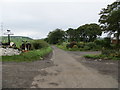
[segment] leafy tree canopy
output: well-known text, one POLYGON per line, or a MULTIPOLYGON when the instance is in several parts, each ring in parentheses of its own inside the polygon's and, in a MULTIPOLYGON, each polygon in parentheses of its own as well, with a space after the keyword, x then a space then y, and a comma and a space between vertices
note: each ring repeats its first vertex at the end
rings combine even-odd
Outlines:
POLYGON ((65 32, 64 31, 60 29, 57 29, 53 31, 48 34, 48 41, 50 44, 54 44, 61 43, 65 38, 65 32))
POLYGON ((86 24, 82 26, 81 25, 78 29, 77 27, 77 32, 79 33, 79 37, 80 37, 85 41, 94 41, 95 40, 97 36, 101 35, 102 31, 101 33, 101 29, 99 25, 92 23, 94 24, 86 24))
POLYGON ((107 6, 107 8, 103 8, 100 13, 100 17, 99 21, 101 25, 101 29, 104 31, 105 31, 109 32, 107 31, 112 32, 117 32, 116 39, 117 37, 117 44, 119 44, 120 29, 120 2, 116 2, 112 3, 112 4, 107 6))

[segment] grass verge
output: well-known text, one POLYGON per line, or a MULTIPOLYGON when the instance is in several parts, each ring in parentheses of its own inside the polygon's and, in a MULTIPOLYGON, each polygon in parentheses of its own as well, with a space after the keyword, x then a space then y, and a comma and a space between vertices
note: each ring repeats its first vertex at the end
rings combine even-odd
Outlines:
POLYGON ((57 45, 55 46, 66 51, 68 51, 68 48, 67 50, 66 46, 61 45, 57 45))
POLYGON ((107 56, 105 55, 99 54, 101 55, 84 55, 85 58, 95 59, 99 59, 110 60, 120 60, 120 58, 118 57, 107 56))
POLYGON ((39 60, 43 59, 44 56, 48 54, 52 51, 52 48, 50 47, 46 47, 48 48, 37 49, 39 50, 34 50, 27 52, 19 54, 21 55, 7 56, 2 56, 2 60, 3 62, 6 61, 10 61, 21 62, 25 61, 23 62, 28 62, 32 61, 39 60))

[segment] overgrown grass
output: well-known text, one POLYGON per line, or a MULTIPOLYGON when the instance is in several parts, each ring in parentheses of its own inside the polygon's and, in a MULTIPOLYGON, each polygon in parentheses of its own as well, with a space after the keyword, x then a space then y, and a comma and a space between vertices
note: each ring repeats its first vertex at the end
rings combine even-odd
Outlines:
POLYGON ((68 50, 66 47, 66 45, 56 45, 57 47, 66 51, 68 50))
POLYGON ((32 49, 39 49, 48 47, 49 45, 46 41, 42 40, 33 40, 31 41, 32 49))
POLYGON ((103 48, 101 46, 96 44, 97 43, 91 42, 63 42, 63 43, 59 45, 55 45, 59 48, 67 51, 99 51, 103 48))
POLYGON ((84 55, 85 58, 95 59, 99 59, 112 60, 120 60, 120 58, 118 57, 109 56, 100 54, 101 55, 84 55))
POLYGON ((43 59, 44 56, 48 54, 52 51, 52 48, 50 47, 46 47, 48 48, 37 49, 39 50, 34 50, 27 52, 19 54, 21 55, 7 56, 2 56, 2 61, 9 61, 22 62, 28 62, 32 61, 39 60, 43 59))
MULTIPOLYGON (((66 51, 100 51, 97 49, 87 49, 87 47, 83 48, 67 48, 66 45, 56 45, 57 47, 66 51)), ((88 46, 88 48, 89 48, 89 47, 88 46)))

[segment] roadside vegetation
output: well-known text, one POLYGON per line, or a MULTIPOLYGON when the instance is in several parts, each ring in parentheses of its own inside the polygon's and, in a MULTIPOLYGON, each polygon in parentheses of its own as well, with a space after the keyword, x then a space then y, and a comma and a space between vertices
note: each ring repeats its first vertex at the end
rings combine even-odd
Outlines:
POLYGON ((99 55, 84 55, 85 58, 93 59, 97 59, 110 60, 120 60, 120 51, 110 50, 103 50, 101 54, 99 55))
MULTIPOLYGON (((96 40, 93 42, 76 42, 74 41, 69 43, 68 41, 67 43, 63 42, 63 43, 59 45, 55 45, 58 47, 65 50, 72 51, 98 51, 102 49, 102 47, 109 47, 107 46, 109 42, 105 39, 108 39, 106 38, 102 40, 96 40)), ((112 44, 111 43, 111 45, 112 45, 112 44)))
POLYGON ((38 60, 42 60, 44 57, 45 56, 51 52, 52 50, 52 48, 48 45, 49 44, 42 40, 32 40, 31 42, 32 46, 31 50, 26 52, 22 52, 20 55, 6 56, 2 56, 2 61, 10 61, 21 62, 25 61, 23 62, 28 62, 38 60))
POLYGON ((42 60, 43 59, 45 55, 49 54, 52 50, 51 47, 46 47, 48 48, 37 49, 39 50, 34 50, 27 52, 19 54, 21 55, 7 56, 2 56, 2 61, 10 61, 23 62, 23 61, 26 62, 34 61, 38 60, 42 60))
MULTIPOLYGON (((113 2, 112 4, 107 6, 107 8, 102 9, 99 14, 100 16, 99 20, 99 24, 93 23, 82 25, 76 28, 69 28, 66 30, 59 29, 57 28, 56 30, 49 32, 48 36, 43 40, 47 41, 45 42, 42 40, 32 40, 29 38, 27 38, 32 45, 31 51, 24 53, 23 53, 20 55, 25 54, 25 55, 29 56, 29 54, 32 56, 32 53, 37 56, 33 56, 35 59, 39 59, 35 57, 38 56, 38 53, 43 52, 40 54, 44 56, 44 54, 41 54, 45 51, 44 50, 52 51, 51 50, 49 46, 46 42, 50 43, 48 44, 53 44, 60 48, 64 50, 73 51, 101 51, 101 54, 99 55, 85 55, 86 58, 105 58, 109 59, 120 60, 120 17, 120 7, 119 9, 120 2, 113 2), (104 33, 108 34, 107 37, 103 38, 100 38, 103 32, 104 33), (112 34, 115 37, 111 38, 112 34)), ((3 61, 4 60, 9 57, 10 58, 15 57, 17 56, 5 56, 7 57, 3 57, 3 61)), ((16 40, 18 44, 18 49, 20 46, 20 45, 19 41, 16 40)), ((27 60, 28 59, 23 59, 23 61, 27 60)), ((25 57, 24 55, 22 56, 25 57)), ((21 60, 20 58, 19 60, 21 60)))
POLYGON ((115 2, 110 5, 107 6, 107 8, 102 9, 99 14, 100 15, 100 19, 97 21, 99 21, 99 25, 95 23, 87 24, 80 26, 79 27, 74 29, 72 28, 68 28, 67 30, 57 29, 49 33, 47 38, 45 39, 48 43, 53 44, 54 44, 59 48, 64 49, 62 50, 73 51, 101 51, 101 54, 99 55, 85 55, 86 58, 93 58, 109 59, 120 60, 120 17, 120 7, 119 9, 120 2, 115 2), (102 33, 104 33, 108 34, 107 37, 103 38, 98 37, 101 36, 102 33), (115 37, 111 38, 112 34, 115 37))

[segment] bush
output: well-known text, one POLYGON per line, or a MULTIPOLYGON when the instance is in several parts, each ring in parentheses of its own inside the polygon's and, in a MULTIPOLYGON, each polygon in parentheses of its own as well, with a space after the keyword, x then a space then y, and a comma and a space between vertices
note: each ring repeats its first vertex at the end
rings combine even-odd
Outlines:
MULTIPOLYGON (((99 55, 84 55, 85 58, 96 59, 101 59, 104 60, 102 59, 107 60, 120 60, 120 57, 109 56, 101 54, 99 55)), ((119 55, 120 55, 120 54, 119 53, 119 55)))
POLYGON ((94 42, 90 42, 85 45, 91 49, 95 49, 96 48, 96 44, 94 42))
POLYGON ((104 40, 96 40, 93 42, 97 45, 104 46, 104 40))
POLYGON ((81 42, 77 43, 78 48, 84 48, 85 44, 84 42, 81 42))
POLYGON ((110 44, 111 49, 116 49, 116 47, 117 49, 116 44, 110 44))
POLYGON ((100 45, 95 45, 97 46, 93 49, 97 51, 100 50, 101 52, 102 46, 100 45))
MULTIPOLYGON (((100 50, 101 48, 101 46, 99 45, 95 45, 97 44, 93 42, 83 43, 85 42, 81 42, 75 43, 77 42, 71 42, 71 43, 66 45, 67 50, 68 48, 72 48, 73 49, 74 48, 75 49, 76 47, 76 50, 81 50, 79 51, 88 50, 100 50)), ((68 49, 70 50, 72 49, 70 49, 68 49)))
POLYGON ((78 46, 76 45, 75 45, 71 48, 76 48, 77 50, 78 46))
POLYGON ((104 37, 104 43, 103 41, 104 45, 103 46, 107 48, 110 48, 111 40, 111 39, 106 37, 105 39, 104 37))
POLYGON ((107 37, 105 38, 103 39, 105 40, 96 40, 93 42, 97 45, 102 46, 100 47, 110 48, 111 40, 111 39, 107 37))
POLYGON ((84 46, 83 50, 90 50, 90 47, 88 46, 84 46))
POLYGON ((112 57, 116 57, 120 58, 120 51, 115 50, 111 50, 105 49, 103 47, 102 54, 102 55, 111 56, 112 57))
POLYGON ((42 40, 35 40, 31 43, 32 45, 32 49, 39 49, 44 48, 49 46, 48 43, 42 40))
POLYGON ((114 44, 110 44, 111 49, 118 50, 120 50, 120 45, 114 44))
POLYGON ((74 45, 78 45, 77 44, 76 42, 71 42, 71 43, 66 45, 67 48, 73 48, 74 45))

